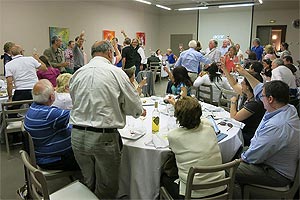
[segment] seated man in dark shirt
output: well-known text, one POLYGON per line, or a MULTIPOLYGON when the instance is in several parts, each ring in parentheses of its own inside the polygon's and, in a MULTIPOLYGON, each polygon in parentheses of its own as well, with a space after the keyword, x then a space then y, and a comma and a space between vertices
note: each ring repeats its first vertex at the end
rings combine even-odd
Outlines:
POLYGON ((38 164, 41 168, 54 170, 58 169, 63 170, 77 170, 79 167, 74 156, 71 145, 71 127, 69 124, 70 110, 63 110, 53 106, 51 106, 55 100, 54 89, 50 81, 46 79, 41 79, 33 86, 32 94, 34 103, 30 107, 24 120, 24 127, 32 137, 34 145, 37 165, 38 164))
POLYGON ((150 63, 154 63, 152 62, 156 63, 161 61, 160 60, 156 55, 155 57, 155 52, 151 52, 151 56, 147 59, 147 63, 148 67, 150 67, 150 63))

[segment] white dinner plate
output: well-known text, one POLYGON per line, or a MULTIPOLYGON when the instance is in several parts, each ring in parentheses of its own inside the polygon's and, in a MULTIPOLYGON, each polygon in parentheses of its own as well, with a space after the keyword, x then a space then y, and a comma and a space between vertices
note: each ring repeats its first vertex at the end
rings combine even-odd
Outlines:
POLYGON ((133 133, 129 133, 131 132, 126 128, 124 129, 120 131, 119 131, 122 138, 123 138, 131 140, 137 140, 146 134, 145 132, 133 131, 133 133))

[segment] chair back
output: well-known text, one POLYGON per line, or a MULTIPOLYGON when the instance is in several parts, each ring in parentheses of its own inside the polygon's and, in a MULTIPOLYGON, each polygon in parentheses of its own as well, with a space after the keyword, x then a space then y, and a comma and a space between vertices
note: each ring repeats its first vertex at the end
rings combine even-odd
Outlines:
POLYGON ((195 167, 191 167, 189 171, 187 179, 185 195, 185 199, 191 199, 191 195, 193 190, 207 189, 220 187, 221 186, 226 186, 226 190, 224 193, 209 197, 210 198, 200 198, 203 199, 209 200, 216 199, 232 199, 234 184, 235 177, 235 173, 237 168, 241 161, 237 159, 233 161, 228 163, 227 163, 215 166, 195 167), (203 183, 197 184, 193 183, 194 178, 195 174, 200 173, 213 173, 223 171, 225 170, 229 170, 229 176, 219 180, 203 183))
POLYGON ((27 147, 25 147, 29 150, 27 151, 30 157, 31 164, 36 168, 38 168, 36 162, 36 158, 35 153, 33 140, 30 134, 25 130, 24 129, 23 133, 27 147))
POLYGON ((153 78, 155 81, 156 75, 159 75, 160 80, 161 78, 161 73, 162 63, 160 62, 150 62, 150 66, 149 64, 150 69, 153 73, 153 77, 154 76, 153 78))
MULTIPOLYGON (((300 165, 300 161, 298 158, 296 172, 295 174, 294 181, 291 188, 290 187, 289 193, 291 193, 291 198, 296 194, 297 190, 299 190, 300 189, 299 186, 300 186, 299 184, 300 180, 298 179, 300 179, 299 172, 300 165)), ((300 198, 300 193, 299 196, 300 198)))
POLYGON ((48 188, 45 176, 43 175, 42 171, 41 171, 32 165, 30 160, 29 156, 26 151, 22 150, 20 152, 23 163, 28 173, 30 181, 29 182, 29 190, 32 191, 31 194, 33 199, 36 199, 43 200, 41 199, 48 200, 50 199, 49 196, 48 188))
POLYGON ((146 98, 146 96, 150 96, 154 94, 154 85, 153 72, 151 71, 140 71, 137 76, 136 79, 139 84, 143 79, 145 77, 147 77, 147 84, 142 87, 142 93, 146 98))
POLYGON ((9 133, 20 132, 22 131, 21 126, 22 128, 22 123, 24 119, 24 117, 29 107, 29 105, 34 101, 30 100, 24 100, 22 101, 5 102, 1 104, 2 110, 2 125, 4 132, 6 144, 7 154, 8 152, 8 157, 10 157, 10 153, 8 135, 9 133))
POLYGON ((198 90, 198 99, 204 101, 206 103, 212 104, 213 102, 213 96, 212 85, 208 85, 204 84, 200 86, 198 90))
POLYGON ((231 97, 236 96, 238 100, 239 96, 236 92, 235 92, 231 90, 226 90, 228 89, 221 88, 221 90, 219 98, 218 106, 223 108, 227 111, 230 112, 230 109, 231 97))
POLYGON ((3 126, 6 127, 9 122, 12 122, 21 121, 24 119, 24 115, 25 115, 28 109, 30 104, 34 102, 31 100, 25 100, 23 101, 17 101, 9 102, 5 102, 1 104, 2 108, 3 122, 4 123, 3 126), (16 109, 8 109, 13 106, 20 106, 20 108, 16 109), (9 114, 10 115, 13 114, 18 115, 18 117, 12 117, 8 118, 9 114))

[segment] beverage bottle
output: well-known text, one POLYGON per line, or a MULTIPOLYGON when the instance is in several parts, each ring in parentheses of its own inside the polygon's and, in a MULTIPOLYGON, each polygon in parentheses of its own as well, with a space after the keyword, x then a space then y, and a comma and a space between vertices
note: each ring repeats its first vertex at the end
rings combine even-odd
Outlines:
POLYGON ((152 133, 154 134, 159 132, 159 128, 160 114, 158 108, 158 102, 155 102, 155 106, 154 110, 152 114, 152 133))

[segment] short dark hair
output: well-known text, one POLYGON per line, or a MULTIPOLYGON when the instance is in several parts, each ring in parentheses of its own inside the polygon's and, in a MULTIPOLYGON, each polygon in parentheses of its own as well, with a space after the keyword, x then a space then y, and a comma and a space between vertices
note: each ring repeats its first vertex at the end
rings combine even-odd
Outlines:
MULTIPOLYGON (((263 82, 263 78, 262 77, 259 73, 255 72, 249 72, 252 76, 262 83, 263 82)), ((251 93, 253 93, 253 89, 250 84, 246 78, 244 78, 244 83, 245 81, 246 86, 248 86, 251 93)))
POLYGON ((254 71, 255 72, 259 73, 263 70, 263 66, 261 62, 256 61, 254 62, 250 65, 250 69, 251 67, 254 71))
POLYGON ((114 37, 113 39, 112 37, 112 40, 116 40, 116 42, 118 42, 118 38, 114 37))
POLYGON ((287 51, 289 46, 286 42, 282 42, 281 44, 287 51))
POLYGON ((175 104, 175 110, 174 115, 177 119, 178 123, 179 121, 180 126, 184 127, 188 129, 192 129, 197 127, 200 125, 201 121, 200 117, 202 116, 202 111, 201 106, 197 99, 193 97, 188 97, 181 97, 175 104))
POLYGON ((289 62, 293 64, 293 58, 291 56, 287 55, 288 56, 285 56, 282 58, 289 62))
POLYGON ((59 36, 55 35, 56 36, 52 36, 51 40, 51 44, 54 44, 59 38, 59 36))
POLYGON ((72 42, 75 42, 71 40, 68 42, 68 46, 71 45, 72 42))
POLYGON ((129 38, 125 38, 124 42, 126 45, 130 45, 131 43, 131 39, 129 38))
POLYGON ((289 103, 289 87, 285 82, 278 80, 272 80, 274 81, 266 82, 264 85, 265 90, 265 94, 267 97, 272 96, 278 103, 282 103, 287 104, 289 103))
POLYGON ((257 57, 255 52, 251 51, 248 55, 248 59, 255 60, 257 60, 257 57))
POLYGON ((75 39, 76 43, 78 41, 79 37, 78 35, 75 39))
POLYGON ((263 62, 267 63, 271 68, 272 61, 268 58, 267 59, 263 59, 263 62))

